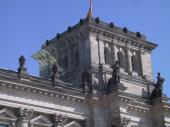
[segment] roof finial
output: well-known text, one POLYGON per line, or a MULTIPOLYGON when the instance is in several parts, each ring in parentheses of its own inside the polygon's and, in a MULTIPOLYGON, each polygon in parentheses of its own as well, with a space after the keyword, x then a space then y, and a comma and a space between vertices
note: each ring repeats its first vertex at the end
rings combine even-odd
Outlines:
POLYGON ((89 18, 93 16, 92 5, 92 0, 90 0, 90 6, 87 16, 87 18, 89 18))

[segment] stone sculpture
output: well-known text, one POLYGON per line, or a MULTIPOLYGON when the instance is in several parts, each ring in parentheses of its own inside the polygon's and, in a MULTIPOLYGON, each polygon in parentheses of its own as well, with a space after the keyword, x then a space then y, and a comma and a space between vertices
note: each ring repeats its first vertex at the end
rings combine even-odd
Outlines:
POLYGON ((22 73, 26 73, 26 68, 24 67, 26 59, 25 58, 22 54, 19 58, 19 66, 18 71, 19 75, 22 73))
POLYGON ((87 71, 83 71, 82 76, 82 88, 84 95, 87 89, 88 93, 93 93, 93 88, 91 83, 91 79, 89 78, 91 78, 89 73, 87 71))
POLYGON ((55 64, 57 63, 54 63, 51 70, 52 70, 52 71, 51 79, 53 86, 57 75, 58 69, 57 65, 55 64))
POLYGON ((159 73, 157 73, 157 83, 155 85, 154 91, 153 89, 151 96, 151 99, 154 99, 158 97, 162 96, 163 92, 163 84, 165 81, 165 80, 162 76, 161 78, 161 74, 159 73))

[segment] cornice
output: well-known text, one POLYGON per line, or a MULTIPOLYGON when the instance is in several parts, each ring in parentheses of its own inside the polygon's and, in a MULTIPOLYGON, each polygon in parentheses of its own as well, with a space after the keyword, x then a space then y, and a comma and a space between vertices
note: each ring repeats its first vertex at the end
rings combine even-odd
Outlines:
POLYGON ((119 43, 124 43, 125 46, 126 43, 130 46, 138 47, 146 51, 150 52, 155 48, 157 47, 157 44, 152 43, 145 40, 139 39, 134 38, 130 36, 125 35, 127 34, 118 33, 114 31, 110 31, 109 29, 105 29, 98 27, 94 26, 94 24, 93 24, 89 25, 90 32, 89 30, 89 32, 93 35, 100 36, 98 37, 102 38, 102 40, 110 41, 111 43, 111 40, 115 40, 119 43))
MULTIPOLYGON (((82 93, 81 89, 74 88, 74 87, 67 83, 66 83, 59 81, 55 82, 55 87, 52 86, 50 80, 44 80, 44 79, 31 76, 27 75, 22 75, 20 80, 17 76, 17 73, 10 71, 12 72, 7 72, 6 74, 5 70, 2 76, 2 74, 0 71, 0 78, 1 76, 0 83, 0 87, 4 87, 5 88, 18 90, 27 92, 41 95, 53 97, 66 100, 78 102, 83 103, 85 99, 84 95, 82 93)), ((1 71, 2 71, 2 69, 0 70, 1 71)))

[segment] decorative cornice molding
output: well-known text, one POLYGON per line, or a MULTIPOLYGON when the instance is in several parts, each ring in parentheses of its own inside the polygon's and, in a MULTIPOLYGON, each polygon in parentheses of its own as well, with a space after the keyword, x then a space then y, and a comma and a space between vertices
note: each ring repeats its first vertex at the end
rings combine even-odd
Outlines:
POLYGON ((60 92, 53 91, 44 89, 38 88, 27 86, 22 86, 21 84, 5 83, 0 83, 0 86, 3 87, 10 89, 13 89, 27 92, 37 94, 46 96, 53 97, 60 99, 67 100, 75 102, 84 103, 85 99, 85 97, 82 97, 85 95, 81 95, 83 96, 81 97, 77 95, 77 96, 64 93, 60 92))
POLYGON ((128 104, 127 109, 133 111, 143 113, 150 113, 151 112, 150 108, 142 107, 134 105, 132 105, 128 104))
POLYGON ((98 28, 92 25, 89 25, 90 29, 90 31, 93 35, 100 36, 104 39, 102 40, 108 40, 109 42, 109 39, 111 43, 112 41, 110 40, 115 40, 119 42, 120 43, 126 43, 124 44, 128 43, 129 46, 139 47, 146 51, 147 51, 151 52, 153 49, 157 47, 157 45, 153 43, 149 42, 148 42, 145 40, 137 39, 137 40, 130 37, 124 36, 126 35, 118 34, 116 33, 112 31, 113 32, 104 29, 98 28))

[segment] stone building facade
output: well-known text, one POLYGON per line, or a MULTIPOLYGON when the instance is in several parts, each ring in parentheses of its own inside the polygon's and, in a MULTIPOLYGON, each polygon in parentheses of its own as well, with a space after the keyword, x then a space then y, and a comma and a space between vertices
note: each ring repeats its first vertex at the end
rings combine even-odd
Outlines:
POLYGON ((130 31, 126 28, 121 28, 116 26, 112 23, 105 23, 98 18, 88 17, 80 20, 74 27, 69 26, 67 30, 61 34, 57 34, 54 38, 45 42, 39 51, 32 55, 33 58, 37 60, 40 66, 40 77, 32 76, 26 73, 25 59, 22 55, 19 60, 19 65, 18 72, 16 72, 9 70, 0 69, 0 127, 170 127, 170 105, 168 102, 168 97, 162 93, 164 80, 158 72, 157 82, 154 81, 153 76, 151 56, 152 50, 156 48, 157 45, 147 40, 146 37, 139 32, 135 33, 130 31))

